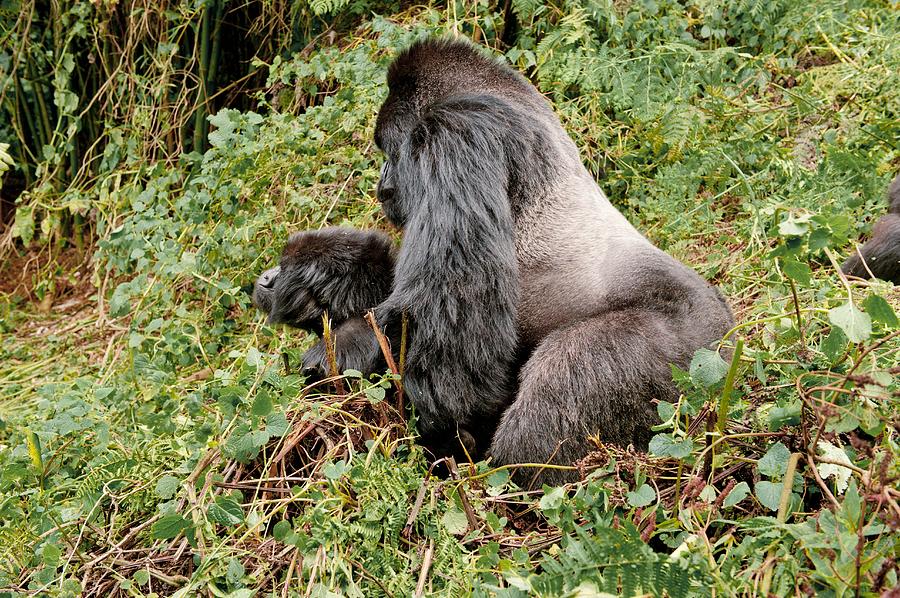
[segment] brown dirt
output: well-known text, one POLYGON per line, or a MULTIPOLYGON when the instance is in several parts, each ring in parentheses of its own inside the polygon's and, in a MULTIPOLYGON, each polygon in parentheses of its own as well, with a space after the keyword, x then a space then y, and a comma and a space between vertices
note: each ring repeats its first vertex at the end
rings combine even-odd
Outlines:
POLYGON ((5 297, 35 304, 35 310, 39 313, 48 313, 52 310, 56 313, 66 313, 80 309, 96 291, 91 282, 92 267, 90 261, 90 251, 79 250, 73 247, 64 249, 61 253, 54 254, 46 247, 38 247, 26 250, 13 248, 0 264, 0 299, 5 297), (39 285, 52 291, 38 294, 39 285))

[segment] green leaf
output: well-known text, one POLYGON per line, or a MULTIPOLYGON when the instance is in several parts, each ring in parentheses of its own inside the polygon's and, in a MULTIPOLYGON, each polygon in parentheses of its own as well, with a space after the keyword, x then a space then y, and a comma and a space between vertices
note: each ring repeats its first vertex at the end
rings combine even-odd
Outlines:
POLYGON ((652 487, 645 483, 639 488, 626 494, 626 498, 629 504, 634 507, 643 507, 652 504, 656 497, 656 493, 652 487))
POLYGON ((139 569, 133 574, 132 578, 135 583, 139 585, 146 585, 150 580, 150 576, 149 572, 145 569, 139 569))
POLYGON ((32 204, 27 206, 19 206, 16 210, 15 217, 12 228, 12 234, 14 238, 18 237, 22 241, 23 245, 28 245, 33 241, 35 229, 34 212, 34 208, 32 204))
POLYGON ((750 486, 745 482, 741 482, 734 486, 722 503, 724 508, 729 508, 735 506, 747 497, 750 493, 750 486))
POLYGON ((854 530, 858 529, 858 525, 860 518, 862 500, 858 491, 855 479, 851 478, 844 499, 841 510, 845 520, 853 525, 854 530))
POLYGON ((165 500, 171 499, 175 494, 180 484, 180 479, 170 475, 164 475, 157 483, 155 489, 155 493, 161 498, 165 500))
POLYGON ((842 448, 831 443, 825 440, 819 440, 817 444, 818 451, 826 458, 830 461, 838 463, 844 463, 846 467, 832 463, 821 463, 817 466, 822 479, 827 479, 833 476, 835 483, 835 488, 838 494, 842 494, 846 491, 851 475, 851 468, 852 464, 846 453, 842 448))
POLYGON ((55 567, 59 564, 61 556, 61 551, 59 547, 51 543, 45 543, 41 550, 41 559, 44 564, 50 567, 55 567))
POLYGON ((223 448, 224 455, 244 463, 248 462, 254 458, 270 437, 267 431, 250 431, 246 424, 242 424, 233 431, 226 442, 223 448))
POLYGON ((755 487, 755 494, 760 503, 765 507, 773 511, 777 511, 779 506, 782 487, 782 483, 775 483, 763 480, 757 483, 755 487))
POLYGON ((651 454, 663 457, 667 456, 682 459, 690 455, 693 449, 693 442, 690 438, 679 440, 675 440, 670 434, 657 434, 651 440, 649 444, 649 450, 651 454))
POLYGON ((117 286, 112 295, 109 302, 109 316, 116 318, 127 315, 131 311, 130 292, 129 283, 122 283, 117 286))
POLYGON ((177 514, 164 516, 151 526, 151 536, 155 539, 170 539, 177 536, 191 525, 190 521, 177 514))
POLYGON ((829 310, 828 314, 830 322, 842 330, 849 340, 856 343, 860 343, 865 341, 870 337, 872 330, 871 319, 869 315, 861 311, 849 301, 842 306, 829 310))
POLYGON ((809 223, 810 217, 807 215, 794 216, 793 214, 788 214, 785 220, 779 224, 779 234, 783 236, 803 236, 809 229, 809 223))
POLYGON ((281 520, 274 525, 272 530, 274 538, 279 541, 283 541, 288 534, 293 531, 292 525, 286 520, 281 520))
POLYGON ((808 244, 811 251, 818 251, 830 245, 831 233, 827 228, 817 228, 809 234, 808 244))
POLYGON ((786 403, 782 406, 777 405, 772 408, 769 413, 769 431, 777 431, 785 426, 796 425, 800 424, 801 410, 801 404, 800 400, 795 400, 786 403))
POLYGON ((722 380, 727 373, 729 366, 722 358, 718 352, 704 348, 696 350, 691 361, 689 370, 692 381, 696 384, 708 387, 722 380))
POLYGON ((881 323, 891 328, 896 328, 898 325, 898 319, 893 309, 884 298, 876 294, 871 294, 863 302, 863 306, 866 312, 873 320, 881 323))
POLYGON ((657 412, 661 422, 666 422, 672 419, 674 415, 675 411, 675 405, 667 401, 661 400, 656 404, 657 412))
POLYGON ((42 473, 43 471, 43 463, 40 439, 35 432, 28 430, 26 434, 26 444, 29 457, 33 466, 37 472, 42 473))
POLYGON ((364 389, 364 392, 368 399, 374 404, 379 403, 384 400, 385 396, 385 389, 379 386, 373 386, 364 389))
POLYGON ((349 468, 347 464, 343 459, 336 462, 326 464, 323 468, 323 472, 326 477, 331 480, 339 480, 349 468))
POLYGON ((784 260, 782 267, 782 271, 790 278, 804 286, 808 286, 811 281, 812 271, 808 264, 799 261, 792 258, 784 260))
POLYGON ((213 504, 209 506, 207 513, 209 520, 215 523, 227 526, 233 526, 243 521, 244 515, 242 508, 235 500, 227 497, 218 496, 213 504))
POLYGON ((847 347, 849 340, 840 328, 835 326, 821 344, 820 349, 832 363, 843 355, 847 347))
POLYGON ((758 469, 760 474, 772 478, 780 478, 785 474, 788 462, 790 456, 790 452, 783 443, 779 442, 769 448, 765 455, 758 460, 758 469))
POLYGON ((272 410, 273 404, 268 392, 264 389, 260 388, 251 407, 251 414, 255 416, 262 417, 267 416, 272 410))
POLYGON ((266 418, 266 426, 265 431, 270 438, 279 438, 285 435, 290 428, 290 425, 284 413, 280 412, 275 412, 269 414, 266 418))
POLYGON ((501 469, 490 474, 486 479, 488 486, 495 488, 499 488, 503 487, 508 483, 510 476, 509 471, 505 469, 501 469))
POLYGON ((465 514, 461 511, 455 508, 450 508, 441 518, 441 523, 451 535, 461 535, 465 533, 468 528, 468 522, 465 514))
POLYGON ((558 509, 562 504, 565 497, 565 490, 561 487, 553 487, 546 491, 539 501, 539 506, 542 511, 550 511, 558 509))
POLYGON ((226 580, 232 587, 240 584, 245 574, 245 568, 239 560, 235 558, 231 558, 228 562, 226 573, 226 580))

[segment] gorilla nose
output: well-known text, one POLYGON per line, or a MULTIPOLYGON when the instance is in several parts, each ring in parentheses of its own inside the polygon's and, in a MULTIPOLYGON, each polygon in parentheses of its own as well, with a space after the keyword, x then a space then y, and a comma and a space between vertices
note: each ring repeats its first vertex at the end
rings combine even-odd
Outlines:
POLYGON ((264 272, 260 275, 259 279, 258 284, 264 288, 270 289, 270 288, 274 287, 275 283, 280 272, 280 267, 275 267, 264 272))

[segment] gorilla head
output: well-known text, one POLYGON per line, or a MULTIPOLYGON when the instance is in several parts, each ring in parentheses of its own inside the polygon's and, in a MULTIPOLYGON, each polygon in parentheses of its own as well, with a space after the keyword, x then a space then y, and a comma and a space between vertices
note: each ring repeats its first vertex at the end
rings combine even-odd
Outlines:
POLYGON ((888 200, 889 206, 888 213, 880 218, 873 227, 871 238, 848 258, 842 266, 842 270, 845 274, 862 278, 868 278, 872 275, 878 278, 900 284, 900 175, 896 176, 888 190, 888 200))
POLYGON ((393 282, 393 260, 391 239, 382 233, 335 227, 318 230, 293 233, 281 255, 280 265, 261 274, 254 285, 253 302, 260 310, 268 314, 269 323, 284 323, 322 335, 322 314, 326 312, 336 326, 352 318, 361 316, 388 296, 393 282))
MULTIPOLYGON (((619 444, 646 447, 657 419, 654 400, 678 400, 669 364, 686 367, 694 351, 717 341, 734 325, 731 311, 720 293, 688 268, 652 245, 613 207, 583 165, 575 146, 544 97, 523 76, 464 41, 427 40, 415 44, 396 57, 387 74, 389 92, 376 120, 375 141, 386 157, 377 193, 388 218, 404 230, 391 295, 374 310, 379 326, 395 339, 404 313, 410 325, 403 384, 418 414, 418 428, 427 446, 446 447, 468 430, 499 464, 530 463, 571 464, 589 452, 591 434, 619 444)), ((531 487, 572 480, 573 472, 559 467, 518 472, 516 480, 531 487)), ((352 342, 378 349, 369 330, 362 338, 337 330, 337 344, 352 342)))

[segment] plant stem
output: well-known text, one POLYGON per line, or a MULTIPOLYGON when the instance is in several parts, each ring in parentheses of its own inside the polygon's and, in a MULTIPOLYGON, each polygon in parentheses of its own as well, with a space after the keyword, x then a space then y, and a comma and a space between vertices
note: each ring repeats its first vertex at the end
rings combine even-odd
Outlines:
MULTIPOLYGON (((788 463, 782 488, 777 516, 777 520, 782 524, 786 520, 788 507, 789 507, 795 471, 800 457, 800 453, 791 453, 788 463)), ((760 596, 768 596, 774 572, 774 561, 767 566, 760 587, 760 596)), ((774 546, 768 553, 768 560, 774 560, 775 552, 774 546)))
POLYGON ((793 301, 794 304, 798 330, 800 335, 802 349, 807 350, 807 344, 800 310, 798 297, 796 287, 794 280, 787 276, 790 285, 793 301))
POLYGON ((736 342, 734 351, 729 369, 727 373, 722 394, 719 401, 717 424, 717 429, 719 434, 723 434, 726 426, 728 412, 731 401, 731 396, 738 367, 744 344, 743 340, 739 338, 736 342))

